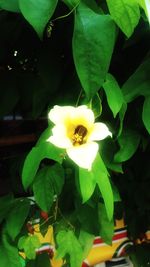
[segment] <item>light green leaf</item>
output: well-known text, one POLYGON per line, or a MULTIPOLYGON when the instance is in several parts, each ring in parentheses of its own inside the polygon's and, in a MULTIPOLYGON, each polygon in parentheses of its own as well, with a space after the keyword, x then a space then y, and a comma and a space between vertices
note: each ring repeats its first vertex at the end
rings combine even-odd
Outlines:
POLYGON ((35 198, 35 199, 37 203, 41 209, 47 212, 49 211, 53 203, 54 196, 55 194, 58 195, 61 193, 62 188, 64 184, 64 172, 62 166, 58 164, 55 164, 55 165, 51 167, 47 166, 42 168, 37 174, 35 178, 35 180, 33 184, 33 190, 35 198))
POLYGON ((139 4, 144 10, 150 24, 150 0, 137 0, 139 4))
MULTIPOLYGON (((115 41, 116 33, 116 29, 114 23, 109 15, 101 15, 95 12, 90 8, 89 9, 88 1, 84 1, 79 4, 76 11, 74 30, 73 39, 73 54, 75 66, 80 80, 89 101, 93 97, 100 88, 103 83, 108 70, 112 54, 115 41)), ((90 1, 93 3, 93 0, 90 1)))
POLYGON ((13 267, 22 267, 20 260, 19 253, 18 255, 18 250, 17 248, 13 246, 8 243, 6 234, 4 234, 3 237, 2 244, 0 246, 0 263, 1 267, 8 267, 6 266, 13 267))
POLYGON ((9 234, 13 241, 15 239, 18 234, 19 234, 22 227, 28 215, 30 207, 30 203, 28 199, 18 199, 20 200, 16 200, 13 205, 11 210, 9 212, 6 219, 6 230, 8 234, 9 234))
POLYGON ((68 254, 69 254, 70 258, 70 267, 75 267, 80 266, 82 265, 83 255, 81 246, 74 233, 72 230, 67 230, 69 231, 62 230, 64 231, 61 231, 57 234, 56 239, 58 247, 56 257, 58 258, 62 258, 68 254))
POLYGON ((113 194, 111 186, 109 179, 109 175, 104 163, 101 158, 99 154, 98 154, 93 164, 93 166, 92 170, 95 180, 97 183, 103 198, 105 205, 108 218, 110 221, 112 218, 114 209, 114 205, 113 194))
POLYGON ((2 8, 2 9, 14 12, 20 12, 19 5, 18 1, 20 0, 0 0, 0 8, 2 8))
POLYGON ((140 18, 140 13, 139 6, 137 2, 137 0, 106 0, 109 10, 110 13, 112 17, 118 26, 124 33, 127 37, 130 37, 134 31, 134 30, 138 23, 140 18))
POLYGON ((63 157, 62 152, 63 154, 62 150, 56 147, 50 143, 48 142, 44 142, 46 143, 40 143, 42 144, 36 147, 35 147, 30 151, 25 160, 22 173, 22 181, 25 189, 26 189, 31 185, 33 181, 37 171, 39 167, 40 162, 45 158, 51 159, 60 163, 62 163, 63 157))
POLYGON ((140 140, 140 135, 136 132, 132 130, 128 129, 124 129, 121 135, 119 136, 118 141, 120 148, 118 152, 116 153, 114 157, 114 161, 118 162, 122 162, 126 161, 131 158, 136 151, 138 147, 140 140))
POLYGON ((141 95, 144 96, 146 96, 150 94, 150 89, 149 91, 150 85, 150 77, 149 73, 150 65, 150 58, 149 58, 145 61, 144 61, 132 75, 124 84, 122 88, 122 91, 126 102, 128 103, 132 101, 137 97, 141 95))
POLYGON ((57 5, 58 0, 27 0, 29 1, 23 0, 19 0, 19 3, 20 9, 22 13, 26 20, 30 23, 37 33, 40 38, 42 39, 44 29, 49 20, 53 14, 57 5))
POLYGON ((94 235, 90 234, 87 232, 81 229, 79 237, 79 241, 82 247, 83 251, 83 258, 85 259, 89 253, 92 247, 93 243, 93 241, 95 237, 94 235))
POLYGON ((100 235, 106 244, 111 245, 112 245, 112 238, 114 234, 114 222, 113 218, 110 220, 108 220, 108 216, 107 215, 105 206, 103 204, 99 204, 98 207, 98 216, 100 228, 100 235))
POLYGON ((18 248, 22 250, 23 249, 25 253, 27 258, 30 259, 35 259, 36 255, 36 251, 35 250, 39 248, 41 245, 41 244, 37 235, 29 235, 27 236, 23 236, 19 239, 18 244, 18 248))
POLYGON ((146 129, 147 129, 147 130, 150 135, 150 96, 146 97, 144 102, 142 115, 142 119, 146 129))
POLYGON ((102 86, 103 87, 106 94, 107 99, 108 103, 109 106, 113 114, 114 118, 115 118, 117 114, 120 110, 122 106, 124 101, 122 92, 116 80, 111 74, 107 74, 106 79, 102 86))
POLYGON ((94 176, 92 171, 89 172, 88 170, 81 168, 79 168, 79 181, 80 187, 83 203, 87 201, 92 195, 94 191, 96 184, 96 180, 95 182, 94 176))
POLYGON ((125 115, 127 110, 127 106, 126 102, 124 102, 119 113, 120 125, 118 133, 118 138, 121 134, 123 129, 123 124, 125 115))

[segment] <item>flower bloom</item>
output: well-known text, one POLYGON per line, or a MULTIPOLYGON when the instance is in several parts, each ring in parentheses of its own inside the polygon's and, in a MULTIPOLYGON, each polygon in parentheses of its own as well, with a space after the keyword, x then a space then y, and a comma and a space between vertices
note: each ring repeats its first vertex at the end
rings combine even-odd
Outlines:
POLYGON ((47 140, 55 145, 55 146, 66 149, 68 155, 79 167, 84 168, 90 170, 93 162, 95 158, 98 151, 99 146, 95 141, 101 140, 112 134, 104 123, 94 123, 94 119, 95 120, 93 111, 85 105, 82 105, 78 107, 67 106, 61 107, 63 106, 54 106, 54 108, 50 110, 49 115, 49 119, 56 125, 52 129, 52 135, 47 140))

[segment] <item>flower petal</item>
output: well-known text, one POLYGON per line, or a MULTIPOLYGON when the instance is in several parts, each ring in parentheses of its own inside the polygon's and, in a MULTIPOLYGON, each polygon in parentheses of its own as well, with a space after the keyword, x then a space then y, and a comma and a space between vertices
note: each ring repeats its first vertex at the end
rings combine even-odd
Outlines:
POLYGON ((101 140, 105 139, 108 136, 112 136, 112 134, 109 130, 107 126, 103 123, 95 123, 93 126, 93 128, 88 138, 88 141, 101 140))
POLYGON ((52 143, 56 146, 62 148, 67 148, 72 146, 72 144, 70 140, 67 136, 66 133, 66 129, 63 125, 59 124, 59 125, 53 127, 52 131, 53 135, 48 138, 47 141, 52 143))
POLYGON ((70 114, 74 113, 75 109, 74 107, 70 106, 61 106, 55 105, 53 109, 51 109, 48 115, 49 119, 55 124, 63 123, 69 116, 70 118, 70 114))
POLYGON ((71 148, 68 148, 67 151, 68 156, 80 167, 83 168, 90 170, 92 166, 92 164, 95 158, 98 151, 98 144, 94 142, 90 142, 79 146, 75 146, 71 148))

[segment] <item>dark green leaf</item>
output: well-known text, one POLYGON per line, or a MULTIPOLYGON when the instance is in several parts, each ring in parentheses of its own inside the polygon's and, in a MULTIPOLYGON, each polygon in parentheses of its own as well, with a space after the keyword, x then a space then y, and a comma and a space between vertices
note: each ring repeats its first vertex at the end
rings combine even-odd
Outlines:
POLYGON ((8 215, 10 210, 11 210, 14 198, 13 197, 10 193, 9 195, 4 196, 0 198, 0 224, 5 217, 6 219, 8 215))
POLYGON ((111 74, 107 74, 106 79, 106 80, 103 84, 104 91, 105 91, 108 103, 109 106, 112 112, 114 117, 116 117, 117 114, 120 110, 122 106, 124 101, 122 92, 116 80, 111 74))
POLYGON ((35 180, 33 184, 33 188, 35 199, 37 203, 40 207, 43 210, 48 212, 50 209, 53 203, 54 196, 55 194, 58 195, 60 194, 64 183, 64 172, 62 166, 58 164, 55 164, 55 165, 51 167, 47 166, 42 168, 37 174, 35 180))
POLYGON ((14 240, 19 233, 28 215, 30 207, 30 203, 29 200, 25 199, 18 199, 20 200, 16 200, 13 205, 11 210, 10 210, 6 219, 6 230, 7 232, 13 240, 14 240))
POLYGON ((38 255, 37 255, 35 260, 31 260, 27 261, 26 266, 27 267, 40 267, 42 266, 47 267, 51 267, 50 260, 48 253, 43 253, 38 255))
POLYGON ((35 259, 36 255, 36 251, 35 250, 41 246, 41 244, 37 235, 30 235, 28 236, 22 236, 19 240, 18 245, 19 249, 24 250, 25 254, 28 259, 35 259))
POLYGON ((132 130, 128 129, 124 129, 121 135, 119 136, 118 141, 120 148, 118 152, 116 153, 114 157, 114 161, 119 162, 123 162, 131 158, 136 151, 138 147, 140 141, 140 137, 138 133, 132 130))
POLYGON ((119 113, 120 125, 118 133, 118 138, 122 132, 123 129, 123 125, 125 114, 127 110, 127 104, 124 102, 119 113))
POLYGON ((101 158, 99 154, 98 154, 94 162, 92 170, 94 176, 102 195, 102 196, 104 200, 105 205, 108 218, 110 221, 112 218, 114 209, 114 205, 113 194, 111 186, 109 179, 109 175, 104 163, 101 158))
POLYGON ((108 220, 108 218, 105 207, 103 204, 99 204, 98 207, 98 213, 100 229, 100 235, 106 244, 111 245, 112 243, 112 239, 114 232, 114 222, 112 217, 112 220, 108 220))
POLYGON ((108 70, 115 41, 116 33, 116 29, 114 23, 109 15, 101 15, 93 11, 86 3, 89 1, 84 1, 79 4, 76 12, 73 39, 73 52, 74 60, 77 72, 82 85, 86 93, 88 99, 92 98, 100 88, 104 80, 108 70))
POLYGON ((50 143, 48 142, 44 142, 46 143, 43 143, 37 147, 34 147, 27 156, 25 161, 24 163, 22 175, 22 181, 25 189, 26 189, 31 185, 33 181, 37 171, 39 167, 40 162, 45 158, 51 159, 60 163, 62 163, 63 158, 62 151, 62 150, 56 147, 50 143))
POLYGON ((20 0, 0 0, 0 8, 2 8, 2 9, 14 12, 20 12, 18 1, 20 0))
POLYGON ((132 34, 139 21, 140 17, 140 13, 139 6, 136 0, 106 0, 110 13, 112 17, 116 23, 125 34, 129 38, 132 34))
POLYGON ((20 9, 23 15, 26 19, 32 26, 35 30, 39 36, 41 38, 42 38, 44 29, 49 20, 53 14, 57 5, 58 0, 50 0, 52 1, 46 0, 27 0, 29 1, 23 0, 19 0, 19 3, 20 9))
POLYGON ((150 96, 146 97, 144 102, 142 116, 143 122, 149 134, 150 134, 150 96))
POLYGON ((71 9, 75 7, 79 4, 80 0, 63 0, 64 3, 71 9))
POLYGON ((150 58, 149 58, 140 65, 139 67, 125 83, 122 88, 123 94, 125 99, 127 103, 132 101, 137 97, 141 95, 144 96, 146 96, 150 94, 150 89, 149 91, 150 85, 150 77, 149 73, 150 65, 150 58))
POLYGON ((70 258, 70 266, 73 267, 81 266, 83 258, 83 255, 81 246, 76 237, 73 231, 72 230, 68 230, 68 231, 63 230, 58 233, 56 237, 56 241, 58 246, 56 257, 58 258, 62 258, 68 254, 69 254, 70 258))
POLYGON ((7 237, 4 233, 2 243, 0 246, 0 263, 1 267, 8 267, 6 266, 13 267, 22 267, 20 259, 18 252, 18 249, 15 247, 9 244, 7 240, 7 237))
POLYGON ((95 182, 94 176, 91 170, 90 173, 88 170, 81 168, 79 168, 79 181, 81 193, 83 201, 83 203, 87 201, 92 195, 94 191, 96 184, 96 180, 95 182))
POLYGON ((95 118, 99 117, 100 116, 102 111, 102 107, 101 100, 98 93, 92 98, 91 103, 91 108, 94 113, 95 118))

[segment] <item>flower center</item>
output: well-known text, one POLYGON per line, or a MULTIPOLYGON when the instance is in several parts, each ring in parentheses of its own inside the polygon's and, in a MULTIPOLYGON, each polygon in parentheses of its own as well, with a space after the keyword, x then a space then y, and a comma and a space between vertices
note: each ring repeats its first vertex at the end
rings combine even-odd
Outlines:
POLYGON ((74 147, 75 146, 77 146, 82 144, 86 142, 85 138, 87 134, 87 130, 84 126, 80 125, 78 125, 75 129, 72 139, 74 147))

